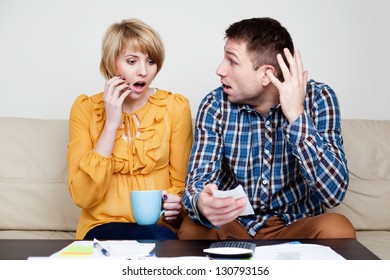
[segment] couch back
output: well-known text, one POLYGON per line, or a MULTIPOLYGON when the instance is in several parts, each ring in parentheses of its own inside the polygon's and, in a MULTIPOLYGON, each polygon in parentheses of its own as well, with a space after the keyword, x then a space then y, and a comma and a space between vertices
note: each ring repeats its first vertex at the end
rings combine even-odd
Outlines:
POLYGON ((48 120, 17 118, 10 118, 0 117, 0 230, 42 230, 65 231, 75 231, 78 221, 80 212, 71 199, 67 185, 67 162, 66 158, 68 141, 68 120, 48 120))
POLYGON ((350 219, 356 230, 390 230, 390 120, 342 120, 342 133, 344 140, 344 146, 347 158, 350 177, 350 184, 345 198, 343 203, 331 211, 342 213, 350 219))
MULTIPOLYGON (((68 139, 68 120, 48 120, 0 117, 0 230, 39 230, 74 231, 77 227, 80 211, 74 204, 69 194, 67 184, 67 163, 66 158, 68 139)), ((350 174, 350 185, 343 204, 329 211, 342 213, 350 219, 357 230, 390 230, 390 121, 364 120, 342 120, 342 127, 345 151, 347 157, 350 174)))

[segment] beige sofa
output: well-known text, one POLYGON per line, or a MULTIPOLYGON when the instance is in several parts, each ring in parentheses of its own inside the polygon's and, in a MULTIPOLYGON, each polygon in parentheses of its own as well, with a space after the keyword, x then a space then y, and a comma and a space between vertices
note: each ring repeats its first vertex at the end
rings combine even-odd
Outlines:
MULTIPOLYGON (((15 239, 21 238, 36 239, 74 239, 80 211, 73 203, 68 192, 67 183, 67 164, 66 159, 68 136, 68 120, 47 120, 0 117, 0 239, 10 238, 15 239)), ((390 121, 348 120, 343 120, 342 124, 345 146, 350 172, 350 186, 344 204, 330 211, 341 212, 350 218, 357 231, 358 240, 379 257, 383 259, 390 259, 390 121)))

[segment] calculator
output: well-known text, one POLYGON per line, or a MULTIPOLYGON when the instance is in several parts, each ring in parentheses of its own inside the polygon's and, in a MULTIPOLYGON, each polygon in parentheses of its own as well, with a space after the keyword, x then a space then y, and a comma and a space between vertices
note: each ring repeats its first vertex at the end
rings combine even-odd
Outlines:
POLYGON ((250 242, 242 241, 223 241, 219 242, 215 242, 211 244, 209 248, 202 250, 206 253, 212 257, 227 258, 247 258, 252 256, 256 248, 256 244, 250 242))

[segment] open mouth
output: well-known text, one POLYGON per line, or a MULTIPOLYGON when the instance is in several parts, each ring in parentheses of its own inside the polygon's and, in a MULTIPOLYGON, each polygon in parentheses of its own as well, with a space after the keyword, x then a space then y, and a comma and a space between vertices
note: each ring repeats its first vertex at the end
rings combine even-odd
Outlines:
POLYGON ((224 89, 231 89, 231 87, 225 84, 222 84, 224 89))
POLYGON ((133 84, 133 88, 138 91, 140 91, 145 87, 146 83, 147 82, 145 82, 139 81, 141 82, 137 82, 133 84))

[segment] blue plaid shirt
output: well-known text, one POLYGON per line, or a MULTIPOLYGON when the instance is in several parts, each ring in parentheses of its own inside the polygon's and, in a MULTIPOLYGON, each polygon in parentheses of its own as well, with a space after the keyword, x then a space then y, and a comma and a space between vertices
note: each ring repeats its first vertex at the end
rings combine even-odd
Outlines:
POLYGON ((201 102, 196 119, 194 144, 192 148, 185 191, 183 195, 183 202, 191 218, 200 222, 206 226, 212 227, 211 223, 197 212, 197 198, 207 183, 216 183, 221 190, 233 189, 241 183, 254 209, 255 215, 243 216, 238 218, 252 237, 263 226, 270 216, 276 216, 284 219, 286 226, 303 217, 316 215, 324 212, 324 207, 331 208, 341 203, 346 193, 349 179, 346 160, 342 145, 339 106, 335 93, 328 85, 310 80, 307 87, 307 92, 304 103, 304 113, 293 123, 289 124, 279 105, 273 107, 265 117, 249 106, 229 102, 221 86, 210 93, 201 102))

